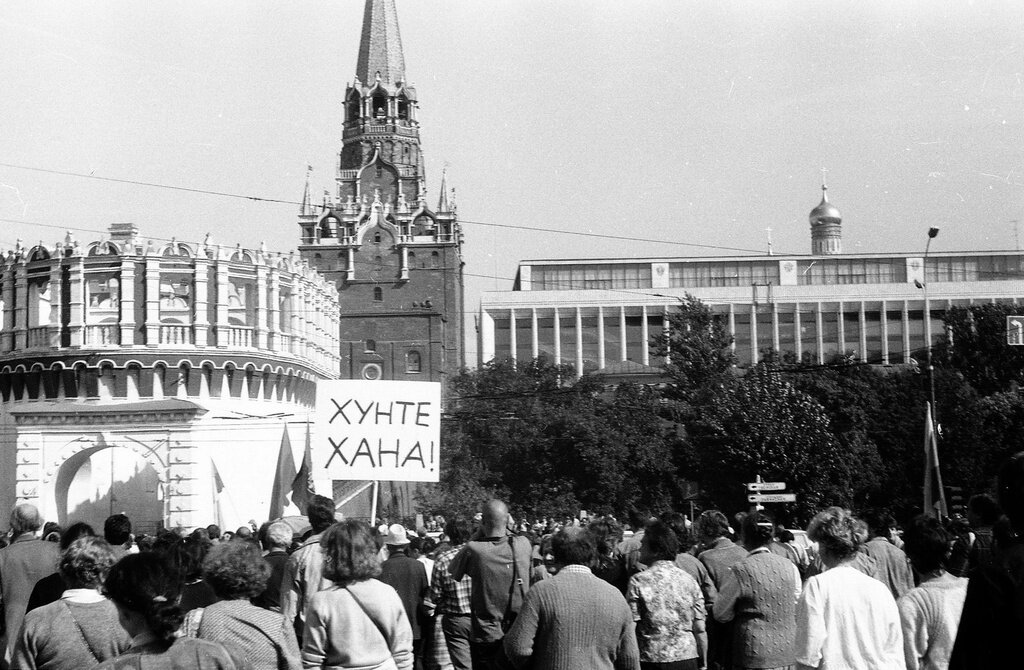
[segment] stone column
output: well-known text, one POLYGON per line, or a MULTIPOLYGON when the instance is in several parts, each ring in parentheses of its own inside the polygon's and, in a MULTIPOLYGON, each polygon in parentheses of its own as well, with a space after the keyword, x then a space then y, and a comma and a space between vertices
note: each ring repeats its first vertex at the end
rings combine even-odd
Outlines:
POLYGON ((728 327, 732 340, 729 347, 734 356, 736 353, 736 341, 735 343, 736 333, 735 304, 731 302, 728 306, 728 327))
POLYGON ((772 311, 772 345, 777 355, 781 355, 780 335, 779 330, 778 305, 773 301, 771 305, 772 311))
POLYGON ((13 266, 7 266, 0 276, 0 289, 2 296, 3 312, 0 316, 0 352, 10 352, 14 347, 15 309, 15 280, 13 276, 13 266))
MULTIPOLYGON (((70 291, 69 320, 70 346, 78 348, 85 344, 85 292, 84 259, 80 256, 73 256, 70 262, 68 278, 70 291)), ((53 296, 59 300, 60 296, 53 296)))
POLYGON ((156 257, 146 257, 145 262, 146 321, 145 323, 146 339, 145 343, 149 346, 155 346, 160 344, 160 259, 156 257))
POLYGON ((267 287, 267 267, 260 263, 256 268, 256 304, 255 308, 256 312, 256 331, 253 346, 259 349, 264 350, 268 349, 268 322, 267 287))
POLYGON ((122 256, 119 278, 119 314, 120 342, 122 346, 131 346, 135 344, 135 267, 134 258, 127 256, 122 256))
POLYGON ((578 379, 583 376, 583 351, 582 328, 582 315, 578 305, 575 309, 575 333, 576 375, 578 379))
POLYGON ((560 320, 558 308, 555 306, 553 314, 554 351, 554 361, 555 365, 561 365, 561 352, 560 329, 560 320))
POLYGON ((644 366, 649 365, 649 337, 648 315, 646 305, 641 305, 641 337, 642 341, 641 354, 641 361, 644 366))
POLYGON ((23 263, 19 263, 15 266, 14 289, 15 296, 14 303, 14 319, 13 350, 25 349, 28 347, 28 302, 29 296, 27 276, 27 266, 23 263))
POLYGON ((619 313, 620 343, 620 361, 626 361, 628 356, 627 341, 627 333, 625 309, 624 305, 619 307, 619 313))
POLYGON ((539 340, 538 317, 536 308, 531 308, 531 335, 532 355, 534 359, 539 358, 539 340))
POLYGON ((757 304, 752 302, 750 319, 751 325, 751 364, 756 365, 759 361, 758 327, 757 324, 757 304))
POLYGON ((488 312, 482 311, 480 315, 480 359, 483 364, 493 360, 495 356, 494 327, 494 319, 488 312))
POLYGON ((802 362, 803 347, 802 340, 802 329, 800 303, 796 302, 794 305, 794 314, 793 325, 794 331, 795 353, 798 362, 802 362))
POLYGON ((867 361, 868 359, 867 349, 866 326, 865 302, 861 299, 859 309, 859 316, 860 352, 862 361, 867 361))
POLYGON ((902 339, 903 355, 901 356, 902 362, 906 364, 910 362, 911 347, 910 340, 910 322, 908 300, 902 301, 902 339))
POLYGON ((844 303, 840 301, 838 304, 838 319, 837 328, 840 352, 840 353, 844 358, 846 354, 845 327, 845 314, 844 303))
POLYGON ((887 365, 890 363, 889 355, 888 334, 888 326, 886 304, 885 300, 882 300, 880 310, 881 346, 882 344, 882 364, 887 365))
POLYGON ((270 266, 269 270, 267 283, 268 321, 268 339, 267 348, 275 351, 279 349, 280 345, 279 341, 280 309, 279 303, 280 299, 279 286, 279 269, 270 266))
POLYGON ((194 272, 194 315, 193 319, 194 343, 196 347, 204 347, 210 345, 209 307, 208 303, 209 289, 208 283, 210 260, 199 256, 195 259, 194 272))
MULTIPOLYGON (((817 361, 819 365, 824 363, 824 346, 823 323, 824 321, 822 308, 822 304, 819 300, 816 304, 816 311, 815 315, 816 329, 817 361)), ((842 325, 839 326, 840 339, 841 341, 842 325)), ((842 324, 842 315, 840 311, 840 319, 839 323, 842 324)), ((842 344, 840 344, 840 350, 842 350, 842 344)))
POLYGON ((509 309, 510 329, 510 358, 513 362, 517 362, 517 345, 516 320, 515 309, 509 309))
POLYGON ((61 334, 64 308, 61 289, 62 281, 62 271, 59 261, 53 261, 51 267, 48 291, 51 297, 50 302, 50 313, 47 317, 48 323, 48 343, 51 348, 59 348, 61 344, 61 334))
POLYGON ((603 308, 604 307, 598 306, 597 317, 598 339, 598 365, 599 369, 604 369, 606 366, 605 351, 605 328, 603 308))
POLYGON ((228 307, 229 263, 222 259, 218 258, 213 266, 216 280, 215 293, 215 340, 217 348, 226 348, 229 344, 230 334, 229 311, 228 307))

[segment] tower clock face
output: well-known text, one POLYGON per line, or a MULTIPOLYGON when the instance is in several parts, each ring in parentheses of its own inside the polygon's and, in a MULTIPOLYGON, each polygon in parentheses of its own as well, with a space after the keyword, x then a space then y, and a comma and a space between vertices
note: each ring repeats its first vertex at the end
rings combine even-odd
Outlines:
POLYGON ((380 365, 376 363, 368 363, 363 366, 361 373, 363 379, 372 381, 382 379, 382 369, 380 365))

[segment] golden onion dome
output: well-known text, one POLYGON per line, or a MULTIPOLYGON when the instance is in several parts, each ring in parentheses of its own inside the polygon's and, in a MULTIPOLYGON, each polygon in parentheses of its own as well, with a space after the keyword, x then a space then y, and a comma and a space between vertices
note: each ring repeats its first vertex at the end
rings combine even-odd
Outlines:
POLYGON ((812 226, 819 223, 841 223, 842 217, 840 211, 833 204, 829 202, 827 195, 827 186, 822 186, 823 195, 820 204, 811 211, 809 215, 809 220, 812 226))

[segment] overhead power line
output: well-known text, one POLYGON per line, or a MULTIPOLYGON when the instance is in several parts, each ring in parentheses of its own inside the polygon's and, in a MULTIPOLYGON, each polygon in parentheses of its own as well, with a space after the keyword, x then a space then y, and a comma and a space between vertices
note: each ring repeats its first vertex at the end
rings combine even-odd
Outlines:
MULTIPOLYGON (((189 187, 96 175, 65 170, 60 170, 0 162, 0 167, 64 176, 178 191, 191 193, 278 204, 302 205, 302 201, 246 194, 232 193, 201 188, 189 187)), ((755 249, 669 240, 665 240, 585 232, 544 227, 536 227, 458 219, 459 223, 489 227, 578 236, 603 239, 672 245, 712 250, 760 254, 767 254, 763 249, 755 249)))

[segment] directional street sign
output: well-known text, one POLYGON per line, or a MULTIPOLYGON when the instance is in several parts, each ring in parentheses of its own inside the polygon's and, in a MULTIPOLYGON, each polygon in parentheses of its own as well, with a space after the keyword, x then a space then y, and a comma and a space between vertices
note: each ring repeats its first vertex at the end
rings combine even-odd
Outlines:
POLYGON ((792 502, 796 502, 796 494, 788 493, 781 494, 749 494, 747 497, 749 503, 771 503, 792 502))
POLYGON ((746 487, 748 491, 780 491, 786 488, 786 482, 755 482, 753 483, 747 483, 746 487))

